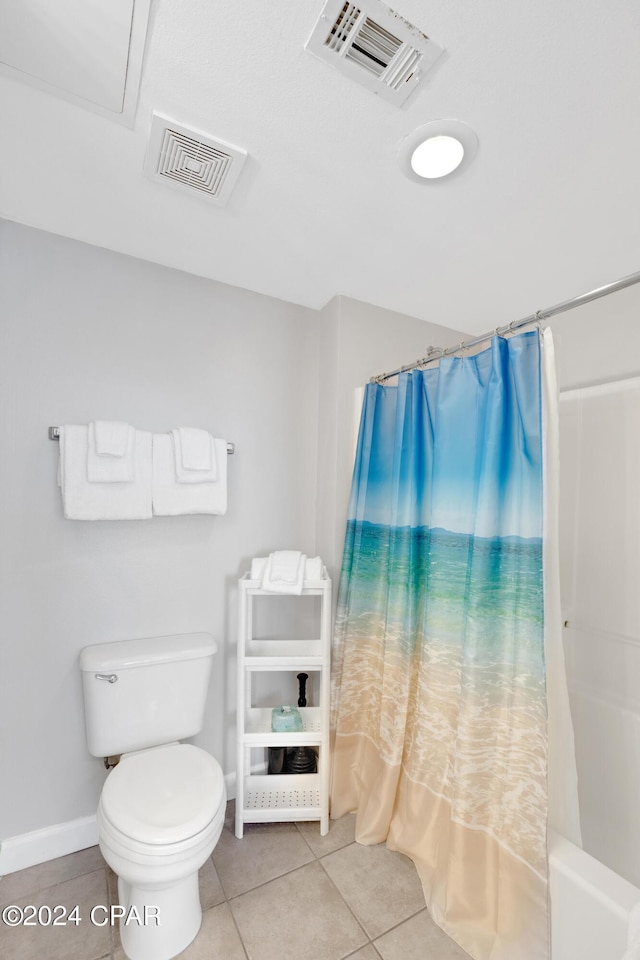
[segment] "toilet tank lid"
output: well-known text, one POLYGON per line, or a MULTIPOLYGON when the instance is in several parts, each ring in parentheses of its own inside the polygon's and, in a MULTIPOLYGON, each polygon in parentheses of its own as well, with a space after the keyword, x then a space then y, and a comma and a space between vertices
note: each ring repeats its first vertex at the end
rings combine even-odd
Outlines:
POLYGON ((80 651, 80 667, 82 671, 109 671, 153 664, 166 663, 181 660, 197 659, 212 656, 217 650, 217 644, 211 634, 203 633, 184 634, 119 641, 88 646, 80 651))

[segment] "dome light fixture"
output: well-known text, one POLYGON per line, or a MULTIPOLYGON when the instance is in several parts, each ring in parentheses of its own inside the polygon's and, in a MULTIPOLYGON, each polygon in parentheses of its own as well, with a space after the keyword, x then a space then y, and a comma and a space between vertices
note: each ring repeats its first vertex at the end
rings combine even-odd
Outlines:
POLYGON ((467 167, 477 152, 478 140, 474 130, 459 120, 435 120, 427 123, 416 129, 402 142, 399 153, 402 168, 406 175, 412 179, 424 183, 435 182, 443 178, 458 174, 467 167))

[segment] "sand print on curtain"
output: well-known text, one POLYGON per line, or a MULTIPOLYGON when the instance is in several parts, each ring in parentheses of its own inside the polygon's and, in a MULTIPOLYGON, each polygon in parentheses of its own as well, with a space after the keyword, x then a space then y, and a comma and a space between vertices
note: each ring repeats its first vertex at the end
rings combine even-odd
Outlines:
POLYGON ((386 841, 415 860, 432 917, 476 960, 547 960, 549 941, 547 891, 547 715, 545 685, 542 551, 543 505, 540 342, 538 330, 507 338, 493 337, 490 348, 473 357, 443 359, 438 367, 400 375, 397 387, 368 384, 362 414, 338 602, 332 711, 335 734, 331 804, 333 817, 357 809, 356 838, 365 844, 386 841))

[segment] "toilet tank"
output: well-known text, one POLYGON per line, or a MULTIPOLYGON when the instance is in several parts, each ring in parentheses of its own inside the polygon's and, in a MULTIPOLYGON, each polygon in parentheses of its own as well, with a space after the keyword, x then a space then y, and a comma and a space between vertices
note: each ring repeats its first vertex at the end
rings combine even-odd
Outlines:
POLYGON ((202 729, 213 656, 218 648, 215 640, 206 632, 120 641, 84 647, 80 654, 84 699, 87 742, 91 754, 101 758, 183 739, 194 735, 202 729))

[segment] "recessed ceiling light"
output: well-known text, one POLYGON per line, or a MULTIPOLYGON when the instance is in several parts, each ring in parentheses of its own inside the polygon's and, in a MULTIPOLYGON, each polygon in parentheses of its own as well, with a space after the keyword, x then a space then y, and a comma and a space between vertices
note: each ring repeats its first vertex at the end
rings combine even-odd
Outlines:
POLYGON ((413 152, 410 160, 413 171, 420 177, 428 179, 436 179, 452 173, 462 162, 464 155, 464 148, 461 142, 455 138, 450 136, 439 135, 428 139, 419 144, 413 152))
POLYGON ((468 166, 477 151, 478 143, 477 137, 473 130, 461 121, 453 120, 439 120, 430 122, 413 131, 402 143, 400 149, 400 159, 403 170, 410 178, 424 183, 452 176, 468 166))

